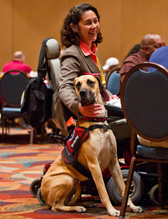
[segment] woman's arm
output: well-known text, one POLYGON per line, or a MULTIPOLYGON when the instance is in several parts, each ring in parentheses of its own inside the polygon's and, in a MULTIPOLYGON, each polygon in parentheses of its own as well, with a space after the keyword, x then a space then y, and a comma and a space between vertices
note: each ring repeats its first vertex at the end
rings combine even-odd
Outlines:
POLYGON ((76 54, 72 54, 74 53, 72 51, 70 56, 69 52, 67 52, 65 51, 61 58, 61 70, 59 86, 59 96, 64 105, 74 114, 78 117, 79 115, 78 105, 79 105, 78 99, 75 92, 74 83, 74 79, 79 76, 79 74, 80 68, 78 58, 77 59, 76 54))

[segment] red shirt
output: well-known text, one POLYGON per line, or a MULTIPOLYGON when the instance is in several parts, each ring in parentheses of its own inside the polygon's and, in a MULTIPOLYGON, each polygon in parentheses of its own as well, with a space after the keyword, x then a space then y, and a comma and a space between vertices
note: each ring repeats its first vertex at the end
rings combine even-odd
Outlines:
POLYGON ((83 53, 85 56, 89 56, 90 55, 96 64, 97 66, 97 58, 95 54, 95 53, 97 49, 95 45, 94 44, 93 42, 92 45, 91 50, 88 48, 86 44, 82 41, 80 41, 80 45, 79 46, 83 52, 83 53))
MULTIPOLYGON (((10 70, 16 69, 14 70, 19 70, 25 73, 30 73, 31 69, 32 70, 28 65, 21 62, 17 60, 13 60, 12 62, 9 62, 4 65, 3 70, 4 73, 10 70)), ((15 74, 18 72, 13 72, 13 74, 15 74)))

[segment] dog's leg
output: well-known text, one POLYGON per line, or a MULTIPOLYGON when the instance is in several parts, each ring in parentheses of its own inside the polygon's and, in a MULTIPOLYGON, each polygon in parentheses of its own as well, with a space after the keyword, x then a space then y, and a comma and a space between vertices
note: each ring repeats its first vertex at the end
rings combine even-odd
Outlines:
POLYGON ((82 212, 86 212, 86 208, 85 208, 82 206, 65 206, 61 201, 58 203, 53 205, 52 210, 55 211, 59 210, 60 211, 75 211, 81 213, 82 212))
POLYGON ((75 180, 75 189, 76 187, 75 195, 74 196, 71 200, 67 205, 69 206, 73 205, 77 202, 80 197, 81 193, 81 186, 78 180, 75 180))
POLYGON ((94 207, 98 207, 96 206, 98 205, 93 202, 85 202, 87 201, 81 202, 79 202, 81 201, 77 202, 79 199, 81 194, 81 186, 78 180, 75 180, 75 185, 76 191, 74 196, 71 200, 67 205, 70 206, 74 205, 76 202, 76 205, 82 206, 85 207, 91 207, 89 208, 94 207))
POLYGON ((102 172, 99 165, 98 161, 93 155, 91 163, 88 160, 88 166, 92 175, 94 181, 100 196, 101 200, 103 204, 106 208, 109 214, 109 215, 114 216, 119 216, 119 211, 114 208, 111 203, 106 189, 105 186, 104 181, 102 176, 102 172))
POLYGON ((85 208, 82 206, 66 206, 59 202, 60 203, 54 204, 54 206, 52 208, 53 211, 58 211, 56 210, 63 211, 75 211, 81 213, 82 212, 86 212, 86 208, 85 208))
MULTIPOLYGON (((72 190, 75 184, 74 182, 74 178, 68 175, 65 178, 65 174, 62 178, 61 177, 61 175, 56 177, 57 182, 63 182, 58 184, 60 185, 52 188, 51 189, 50 191, 53 195, 55 192, 55 200, 53 205, 52 206, 52 210, 55 211, 59 210, 60 211, 70 211, 85 212, 86 210, 87 209, 82 206, 65 206, 65 201, 67 198, 69 194, 72 190), (60 178, 62 179, 60 181, 59 178, 60 178)), ((77 186, 77 191, 75 195, 72 199, 69 204, 75 204, 76 200, 78 200, 78 199, 80 195, 80 185, 76 184, 77 186)))
MULTIPOLYGON (((123 179, 122 174, 118 160, 117 155, 116 158, 113 158, 110 163, 108 167, 110 171, 116 185, 118 189, 119 194, 122 198, 124 196, 125 186, 125 184, 123 179)), ((143 211, 139 206, 135 206, 131 200, 130 196, 129 198, 128 196, 128 204, 127 204, 130 208, 131 211, 136 213, 140 212, 144 212, 143 211)))

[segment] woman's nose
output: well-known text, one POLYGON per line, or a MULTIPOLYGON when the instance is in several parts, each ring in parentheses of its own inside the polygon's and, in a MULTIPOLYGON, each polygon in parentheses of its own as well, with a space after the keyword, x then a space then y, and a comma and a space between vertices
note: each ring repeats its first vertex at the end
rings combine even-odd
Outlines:
POLYGON ((96 24, 93 22, 91 26, 91 28, 96 28, 96 24))

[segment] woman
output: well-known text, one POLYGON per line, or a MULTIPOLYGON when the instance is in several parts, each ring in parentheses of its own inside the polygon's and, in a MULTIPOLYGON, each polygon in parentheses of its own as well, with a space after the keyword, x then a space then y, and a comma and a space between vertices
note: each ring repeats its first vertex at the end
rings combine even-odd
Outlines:
MULTIPOLYGON (((61 71, 59 89, 59 96, 64 105, 77 117, 81 116, 81 115, 89 117, 96 117, 99 113, 98 111, 102 110, 102 107, 98 104, 89 105, 81 106, 76 95, 74 85, 74 79, 79 76, 90 73, 100 73, 102 70, 100 66, 100 61, 95 53, 97 49, 97 44, 102 42, 102 35, 100 31, 100 17, 96 8, 88 4, 79 4, 71 9, 68 13, 61 31, 61 39, 62 45, 65 49, 61 57, 61 71)), ((112 96, 109 91, 108 94, 104 91, 103 99, 109 99, 109 95, 113 98, 117 98, 116 96, 112 96)))

